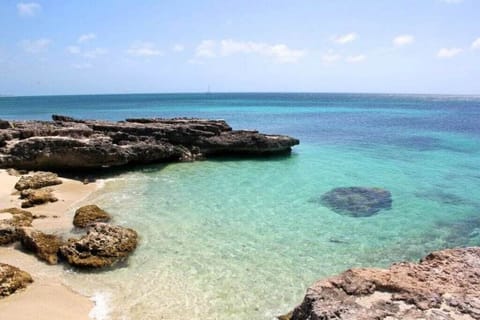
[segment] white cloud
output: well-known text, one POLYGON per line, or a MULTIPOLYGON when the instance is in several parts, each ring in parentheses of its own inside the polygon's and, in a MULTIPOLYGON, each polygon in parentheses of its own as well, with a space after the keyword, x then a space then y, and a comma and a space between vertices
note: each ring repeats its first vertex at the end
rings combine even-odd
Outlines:
POLYGON ((339 44, 345 44, 353 41, 357 39, 357 34, 353 32, 344 35, 336 36, 333 37, 333 41, 339 44))
POLYGON ((213 40, 204 40, 196 48, 196 57, 212 58, 219 55, 224 56, 229 56, 237 54, 255 54, 267 57, 273 58, 274 61, 278 63, 296 63, 307 53, 303 50, 290 49, 286 44, 271 44, 259 42, 245 41, 237 41, 230 39, 220 40, 219 44, 213 40))
POLYGON ((74 64, 71 66, 76 69, 88 69, 92 67, 92 64, 87 62, 88 63, 84 63, 74 64))
POLYGON ((471 46, 472 49, 480 49, 480 37, 475 40, 473 42, 471 46))
POLYGON ((183 45, 179 44, 175 44, 172 48, 173 51, 176 52, 181 52, 185 50, 183 49, 185 49, 183 45))
POLYGON ((84 43, 89 41, 92 40, 96 39, 96 34, 92 33, 87 33, 89 34, 84 34, 80 35, 78 39, 77 40, 78 43, 84 43))
POLYGON ((331 50, 329 50, 329 51, 321 56, 321 59, 323 63, 327 64, 331 64, 335 62, 340 60, 342 57, 340 54, 336 53, 331 50))
POLYGON ((85 58, 88 58, 93 59, 98 57, 99 56, 104 55, 108 53, 108 50, 103 48, 93 48, 95 49, 88 50, 82 53, 85 58))
POLYGON ((17 10, 19 15, 22 16, 35 16, 41 9, 41 5, 37 3, 33 2, 27 3, 23 3, 21 2, 17 4, 17 10))
POLYGON ((353 56, 350 56, 346 57, 345 61, 349 63, 357 63, 362 62, 366 60, 366 56, 364 55, 357 55, 353 56))
POLYGON ((196 53, 194 54, 198 57, 207 58, 212 58, 216 56, 216 44, 214 40, 203 40, 196 48, 196 53))
POLYGON ((399 47, 400 47, 412 44, 414 41, 415 40, 413 36, 408 34, 402 34, 404 35, 399 35, 394 38, 393 41, 392 40, 394 46, 399 47))
POLYGON ((77 46, 69 46, 65 49, 71 54, 79 54, 81 53, 81 49, 77 46))
POLYGON ((52 41, 50 39, 44 38, 40 38, 42 39, 32 40, 25 40, 21 42, 21 45, 25 51, 31 53, 35 53, 33 54, 44 52, 48 50, 48 48, 52 41))
POLYGON ((459 48, 443 48, 438 51, 437 56, 439 58, 451 58, 463 52, 463 49, 459 48))
POLYGON ((127 53, 133 56, 142 57, 150 57, 163 55, 162 51, 156 48, 155 44, 154 44, 150 42, 137 42, 132 45, 127 51, 127 53))

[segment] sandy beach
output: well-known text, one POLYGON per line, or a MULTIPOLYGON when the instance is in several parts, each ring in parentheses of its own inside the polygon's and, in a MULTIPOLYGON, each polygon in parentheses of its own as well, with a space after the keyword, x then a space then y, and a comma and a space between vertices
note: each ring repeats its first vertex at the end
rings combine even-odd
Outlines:
MULTIPOLYGON (((89 319, 89 313, 95 305, 90 299, 75 292, 63 284, 62 279, 64 271, 63 266, 59 265, 51 266, 39 260, 33 255, 19 250, 19 243, 8 246, 0 247, 0 262, 10 264, 30 273, 34 280, 26 289, 0 300, 0 311, 3 319, 29 320, 34 319, 40 320, 65 319, 89 319)), ((60 234, 67 233, 72 227, 73 210, 86 198, 99 188, 99 183, 84 184, 79 181, 62 178, 62 184, 51 187, 59 201, 38 206, 28 209, 32 214, 43 217, 33 221, 32 225, 43 232, 60 234)), ((20 200, 14 186, 19 178, 8 174, 6 170, 0 170, 0 208, 20 207, 20 200)))

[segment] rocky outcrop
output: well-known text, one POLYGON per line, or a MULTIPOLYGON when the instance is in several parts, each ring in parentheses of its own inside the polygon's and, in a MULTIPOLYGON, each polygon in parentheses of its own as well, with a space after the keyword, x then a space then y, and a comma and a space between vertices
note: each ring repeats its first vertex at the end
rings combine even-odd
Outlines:
POLYGON ((321 204, 329 208, 335 212, 343 215, 347 215, 355 217, 364 217, 373 215, 384 209, 386 210, 391 209, 392 203, 391 193, 387 190, 381 188, 357 187, 338 187, 322 195, 320 199, 321 204))
POLYGON ((22 190, 20 194, 20 198, 26 200, 21 203, 21 208, 29 208, 38 205, 50 202, 55 202, 59 200, 53 195, 52 190, 47 188, 37 189, 39 190, 31 189, 22 190))
POLYGON ((97 223, 90 226, 86 235, 78 239, 69 239, 68 244, 60 247, 61 256, 65 258, 69 264, 77 267, 86 268, 100 268, 114 265, 118 262, 123 260, 137 247, 137 233, 132 229, 101 223, 97 223))
POLYGON ((49 264, 58 264, 58 255, 59 249, 63 242, 60 237, 52 234, 46 234, 42 232, 31 227, 23 227, 18 230, 19 238, 23 248, 34 253, 38 258, 45 261, 49 264))
POLYGON ((106 222, 110 221, 111 217, 107 212, 100 208, 96 205, 87 205, 83 206, 76 210, 73 221, 74 226, 81 228, 85 228, 90 224, 97 222, 106 222))
POLYGON ((178 118, 174 119, 129 119, 117 122, 86 120, 77 120, 69 117, 54 115, 52 121, 11 121, 8 126, 0 130, 0 134, 4 139, 4 146, 0 148, 0 167, 11 167, 23 169, 86 169, 149 163, 191 160, 219 154, 249 154, 258 155, 289 152, 293 146, 300 142, 296 139, 286 136, 261 134, 256 131, 234 131, 224 120, 211 120, 178 118))
POLYGON ((20 191, 28 189, 37 189, 49 186, 57 185, 62 184, 62 180, 58 176, 57 174, 49 172, 37 172, 30 176, 22 176, 19 180, 15 185, 15 189, 20 191))
POLYGON ((28 211, 23 210, 15 208, 9 208, 0 210, 0 245, 10 244, 18 240, 18 228, 26 226, 31 226, 33 219, 32 214, 28 211))
POLYGON ((459 249, 450 249, 432 253, 421 260, 418 264, 405 262, 392 265, 389 269, 378 269, 366 268, 349 270, 337 276, 319 281, 309 288, 303 301, 287 319, 298 320, 342 319, 355 320, 380 319, 426 319, 430 320, 439 319, 451 320, 456 319, 480 319, 480 247, 459 249))
POLYGON ((8 296, 12 294, 18 290, 26 287, 29 283, 34 282, 32 278, 28 273, 10 265, 2 263, 0 263, 0 298, 8 296))

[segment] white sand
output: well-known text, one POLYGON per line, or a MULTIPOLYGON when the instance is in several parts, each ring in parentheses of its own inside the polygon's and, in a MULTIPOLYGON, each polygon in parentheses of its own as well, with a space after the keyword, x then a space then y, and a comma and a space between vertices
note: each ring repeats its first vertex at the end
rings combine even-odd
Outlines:
MULTIPOLYGON (((34 280, 33 284, 29 285, 26 289, 0 300, 0 319, 32 320, 89 319, 89 313, 93 306, 92 302, 89 298, 74 292, 63 284, 62 278, 64 271, 61 266, 49 266, 32 255, 18 250, 18 244, 0 248, 0 262, 11 264, 30 273, 34 280)), ((50 187, 59 201, 42 205, 27 209, 35 215, 43 215, 47 217, 40 219, 35 219, 32 223, 35 228, 48 233, 64 233, 72 228, 72 211, 79 203, 100 187, 96 182, 85 185, 81 182, 62 178, 63 184, 50 187)), ((14 184, 18 181, 19 177, 11 176, 4 170, 0 170, 0 209, 12 207, 20 207, 21 200, 18 199, 18 194, 14 188, 14 184)))

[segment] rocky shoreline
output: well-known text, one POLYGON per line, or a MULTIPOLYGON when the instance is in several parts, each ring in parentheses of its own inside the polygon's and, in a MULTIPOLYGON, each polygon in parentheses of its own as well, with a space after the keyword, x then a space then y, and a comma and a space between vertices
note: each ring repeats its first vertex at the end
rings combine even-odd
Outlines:
POLYGON ((190 119, 185 118, 163 119, 128 119, 120 122, 75 119, 67 116, 53 115, 51 121, 10 121, 0 120, 0 168, 9 168, 39 170, 85 170, 141 164, 181 161, 190 161, 218 155, 250 155, 259 156, 273 154, 289 153, 292 147, 299 144, 299 140, 288 136, 263 134, 256 131, 234 130, 223 120, 190 119))

